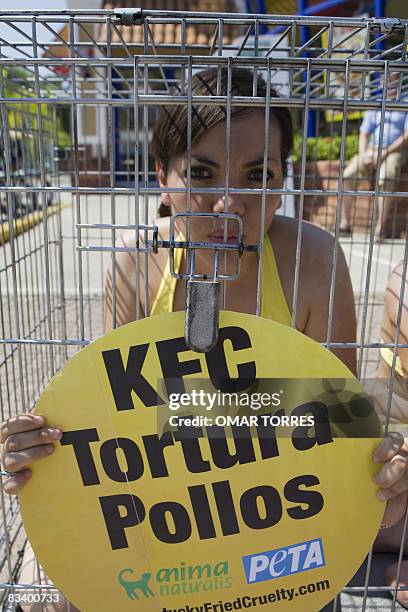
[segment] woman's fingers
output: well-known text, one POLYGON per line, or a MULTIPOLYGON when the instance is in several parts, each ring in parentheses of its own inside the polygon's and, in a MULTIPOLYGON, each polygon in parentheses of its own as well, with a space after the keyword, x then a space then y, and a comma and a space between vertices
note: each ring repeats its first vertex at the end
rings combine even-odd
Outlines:
POLYGON ((3 446, 3 455, 8 454, 6 453, 19 451, 43 444, 54 443, 60 439, 63 433, 57 428, 41 428, 10 435, 6 440, 3 446))
POLYGON ((406 495, 408 487, 408 479, 403 479, 392 487, 380 489, 377 493, 377 498, 381 501, 388 501, 397 497, 401 495, 406 495))
POLYGON ((404 445, 404 438, 400 433, 394 432, 387 435, 387 436, 376 449, 373 455, 373 461, 376 463, 385 463, 389 461, 396 455, 400 452, 404 445))
POLYGON ((0 424, 0 441, 3 445, 8 437, 14 434, 20 433, 24 431, 28 431, 42 427, 45 425, 45 418, 40 415, 36 415, 29 413, 18 415, 19 416, 12 417, 0 424))
POLYGON ((19 472, 10 477, 4 481, 3 488, 6 493, 12 495, 17 495, 26 483, 30 478, 32 474, 30 470, 26 469, 19 472))
POLYGON ((399 434, 392 433, 376 448, 373 459, 378 462, 383 462, 384 464, 379 471, 374 477, 374 481, 380 488, 376 496, 382 501, 387 501, 407 491, 408 489, 408 456, 404 449, 404 438, 399 434))
POLYGON ((4 455, 3 461, 3 465, 6 471, 14 473, 14 472, 18 472, 34 462, 46 457, 54 452, 54 444, 45 444, 17 452, 9 452, 4 455))
POLYGON ((405 476, 399 480, 394 484, 384 487, 380 488, 377 494, 377 498, 381 501, 387 501, 402 494, 406 494, 408 490, 408 479, 407 475, 403 475, 405 476))
POLYGON ((388 488, 392 486, 405 476, 408 468, 408 456, 397 454, 390 460, 385 463, 374 477, 374 480, 380 488, 388 488))
POLYGON ((48 456, 54 452, 54 444, 62 437, 62 433, 58 428, 46 427, 46 419, 42 416, 29 413, 12 417, 0 424, 0 440, 2 444, 2 463, 5 471, 13 474, 4 481, 4 491, 9 494, 18 494, 27 481, 31 476, 31 470, 26 468, 32 463, 48 456))
POLYGON ((402 520, 405 515, 407 503, 407 492, 401 494, 394 497, 387 502, 385 506, 385 510, 383 518, 383 524, 388 527, 392 527, 398 524, 402 520))

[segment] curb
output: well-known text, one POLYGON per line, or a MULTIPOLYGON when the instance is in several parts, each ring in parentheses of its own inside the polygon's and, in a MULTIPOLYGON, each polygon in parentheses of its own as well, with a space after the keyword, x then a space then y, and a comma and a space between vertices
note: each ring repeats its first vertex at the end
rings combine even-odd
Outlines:
MULTIPOLYGON (((14 236, 17 236, 41 223, 43 219, 44 215, 42 210, 29 213, 21 218, 14 220, 13 223, 14 236)), ((0 223, 0 246, 1 246, 10 241, 10 229, 9 222, 0 223)), ((64 208, 72 205, 67 203, 59 205, 55 204, 47 207, 47 218, 57 213, 64 208)))

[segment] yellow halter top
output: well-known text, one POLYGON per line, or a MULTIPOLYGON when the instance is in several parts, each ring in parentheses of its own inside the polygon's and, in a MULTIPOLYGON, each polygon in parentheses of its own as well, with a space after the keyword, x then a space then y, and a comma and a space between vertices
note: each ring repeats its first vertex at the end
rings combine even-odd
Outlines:
MULTIPOLYGON (((390 368, 392 368, 393 358, 393 349, 386 347, 381 347, 380 350, 380 356, 390 368)), ((395 365, 395 372, 400 376, 405 379, 406 377, 404 371, 402 367, 402 363, 400 358, 397 354, 395 365)))
MULTIPOLYGON (((262 279, 261 316, 267 318, 285 325, 290 326, 292 318, 285 296, 278 272, 275 256, 269 236, 265 233, 263 258, 262 279)), ((177 279, 171 276, 169 260, 168 258, 162 277, 157 294, 152 304, 150 314, 154 315, 172 312, 177 279)), ((174 254, 174 266, 176 273, 180 272, 183 255, 183 249, 175 249, 174 254)))

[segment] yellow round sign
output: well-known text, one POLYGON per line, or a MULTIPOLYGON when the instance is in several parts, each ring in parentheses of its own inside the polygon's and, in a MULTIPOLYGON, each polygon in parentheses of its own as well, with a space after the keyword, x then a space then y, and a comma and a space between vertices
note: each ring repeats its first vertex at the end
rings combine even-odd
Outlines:
POLYGON ((330 601, 357 571, 377 533, 385 506, 375 498, 376 488, 371 478, 378 469, 370 459, 381 435, 379 423, 357 380, 333 354, 291 328, 251 315, 221 312, 218 344, 207 355, 187 350, 183 332, 184 312, 143 319, 115 330, 78 352, 50 382, 36 406, 36 412, 45 415, 48 422, 65 432, 53 455, 33 466, 33 476, 20 495, 25 528, 36 555, 51 579, 72 603, 85 612, 121 610, 204 612, 224 612, 273 605, 278 610, 316 611, 330 601))

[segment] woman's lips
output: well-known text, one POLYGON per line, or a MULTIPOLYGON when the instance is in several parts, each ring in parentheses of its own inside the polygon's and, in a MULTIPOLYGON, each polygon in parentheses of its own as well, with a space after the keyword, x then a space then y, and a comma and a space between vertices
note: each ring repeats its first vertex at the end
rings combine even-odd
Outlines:
POLYGON ((225 240, 224 238, 224 234, 209 234, 208 236, 208 240, 209 242, 222 243, 237 243, 238 239, 238 235, 231 234, 227 234, 227 236, 225 240))

